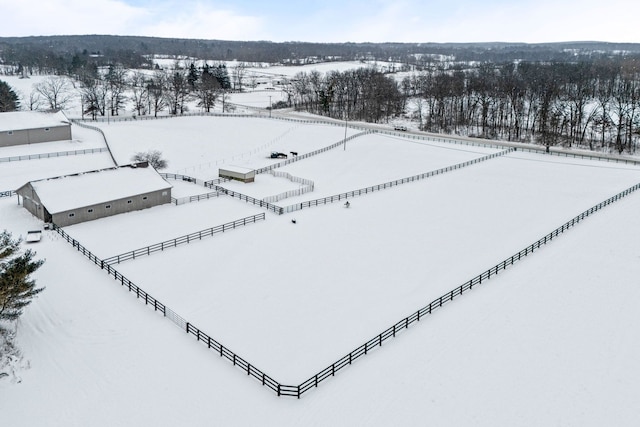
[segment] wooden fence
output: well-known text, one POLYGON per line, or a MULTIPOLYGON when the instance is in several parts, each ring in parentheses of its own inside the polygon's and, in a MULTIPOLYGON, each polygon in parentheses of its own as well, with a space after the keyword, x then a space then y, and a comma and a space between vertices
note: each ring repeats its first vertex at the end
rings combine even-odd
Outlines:
POLYGON ((359 358, 367 354, 372 350, 383 345, 382 343, 396 335, 440 308, 448 302, 488 280, 499 273, 554 239, 592 214, 632 193, 640 188, 640 184, 637 184, 596 205, 570 220, 517 253, 492 267, 484 272, 434 300, 422 308, 397 322, 338 360, 300 384, 291 393, 299 398, 304 393, 316 387, 323 381, 333 376, 339 371, 350 365, 359 358))
POLYGON ((272 390, 278 395, 284 395, 281 391, 283 386, 261 370, 238 355, 230 349, 206 334, 162 303, 147 293, 120 273, 112 266, 104 262, 94 255, 76 240, 59 227, 53 224, 53 229, 75 248, 99 267, 104 270, 125 288, 135 295, 139 299, 171 321, 181 329, 187 333, 195 336, 198 341, 204 343, 215 353, 228 360, 245 372, 250 376, 258 380, 265 386, 272 390))
POLYGON ((99 133, 102 137, 105 143, 105 145, 113 162, 115 166, 119 166, 111 150, 107 140, 106 136, 103 131, 99 128, 94 126, 88 125, 80 120, 75 119, 71 119, 72 123, 81 127, 95 131, 99 133))
POLYGON ((17 156, 0 158, 0 163, 7 162, 11 162, 20 161, 41 159, 61 157, 81 155, 89 154, 100 153, 108 151, 108 149, 104 147, 99 148, 68 151, 56 152, 17 156))
POLYGON ((159 173, 159 175, 165 179, 169 179, 188 182, 207 187, 207 182, 197 178, 185 175, 180 174, 168 173, 159 173))
POLYGON ((327 197, 299 203, 281 208, 283 212, 288 213, 307 208, 332 203, 350 198, 367 194, 373 192, 416 181, 421 180, 462 168, 508 154, 516 150, 510 147, 509 149, 471 160, 458 164, 432 171, 380 184, 327 197))
MULTIPOLYGON (((527 147, 516 142, 506 142, 502 144, 496 141, 481 139, 464 139, 453 137, 430 135, 425 135, 389 130, 381 128, 369 128, 359 125, 355 122, 348 122, 349 129, 363 130, 362 134, 350 136, 347 141, 355 137, 368 133, 376 133, 397 136, 407 139, 462 145, 501 149, 507 146, 530 152, 544 153, 546 148, 527 147)), ((161 116, 156 117, 152 116, 122 117, 99 118, 95 120, 81 119, 71 119, 75 124, 82 125, 87 121, 102 122, 112 121, 116 122, 120 121, 153 120, 180 117, 199 116, 253 118, 259 118, 309 124, 318 124, 344 127, 345 123, 341 121, 322 119, 309 119, 293 118, 274 115, 270 117, 265 115, 194 112, 181 115, 161 116)), ((612 157, 606 155, 570 153, 569 152, 552 150, 547 154, 562 156, 640 165, 640 161, 631 159, 612 157)), ((283 163, 279 163, 268 168, 282 167, 283 163)), ((341 146, 345 140, 341 140, 334 146, 341 146)), ((100 129, 86 125, 84 126, 96 130, 100 129)))
POLYGON ((219 197, 219 193, 217 192, 212 192, 198 195, 182 197, 183 198, 177 198, 171 197, 171 203, 175 205, 179 205, 203 200, 207 200, 213 198, 219 197))
MULTIPOLYGON (((278 214, 290 213, 305 208, 333 203, 339 201, 404 184, 432 177, 481 162, 508 154, 517 150, 514 148, 509 148, 506 150, 447 167, 417 175, 389 182, 335 195, 282 207, 271 203, 268 198, 260 200, 244 194, 232 191, 215 184, 211 181, 208 181, 204 184, 220 193, 246 201, 267 209, 278 214)), ((262 172, 271 172, 269 169, 262 172)))
POLYGON ((636 160, 619 157, 612 157, 605 155, 595 155, 580 153, 553 150, 546 152, 545 148, 518 147, 518 150, 525 152, 530 152, 540 154, 544 154, 562 157, 574 158, 617 163, 640 165, 640 161, 636 160))
POLYGON ((16 194, 15 190, 7 190, 5 191, 0 191, 0 198, 9 197, 10 197, 16 194))
POLYGON ((271 203, 277 202, 284 199, 292 197, 300 196, 314 190, 315 183, 311 180, 294 176, 286 172, 272 170, 268 172, 275 177, 285 178, 295 183, 301 184, 301 187, 297 189, 284 192, 274 195, 265 197, 261 200, 271 203))
POLYGON ((118 272, 110 265, 99 259, 61 229, 54 225, 54 229, 80 252, 101 268, 105 270, 132 293, 169 319, 175 324, 204 344, 217 355, 226 359, 245 373, 273 391, 279 396, 301 397, 305 393, 317 387, 321 383, 334 376, 338 372, 354 363, 358 359, 379 347, 386 341, 396 336, 451 301, 476 287, 532 253, 594 213, 640 189, 640 183, 625 190, 583 212, 517 253, 499 263, 468 281, 432 301, 432 302, 394 324, 344 356, 298 385, 286 385, 280 383, 187 321, 138 287, 118 272))
POLYGON ((312 157, 330 150, 332 150, 341 146, 347 141, 351 141, 364 135, 372 133, 372 131, 365 131, 360 133, 352 135, 335 143, 320 149, 307 153, 290 157, 286 160, 256 170, 256 174, 267 173, 274 169, 280 168, 290 164, 307 158, 312 157))
POLYGON ((247 217, 193 233, 138 249, 128 252, 103 259, 104 263, 109 265, 118 264, 124 261, 150 255, 153 253, 162 251, 171 248, 201 240, 208 237, 243 226, 254 223, 261 220, 265 220, 265 213, 259 214, 247 217))
POLYGON ((207 182, 207 185, 215 190, 219 193, 227 195, 231 197, 240 199, 248 203, 251 203, 257 206, 265 208, 270 211, 280 214, 284 213, 283 212, 283 208, 268 202, 240 193, 232 191, 218 185, 207 182))

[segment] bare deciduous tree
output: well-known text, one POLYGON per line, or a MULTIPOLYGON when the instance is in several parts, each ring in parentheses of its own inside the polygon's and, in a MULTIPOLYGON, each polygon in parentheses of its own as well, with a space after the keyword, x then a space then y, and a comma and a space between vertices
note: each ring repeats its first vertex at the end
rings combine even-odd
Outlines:
POLYGON ((67 78, 63 77, 54 77, 52 76, 35 85, 34 86, 35 91, 43 98, 50 110, 56 111, 64 109, 73 97, 70 90, 72 86, 67 78))
POLYGON ((162 159, 162 152, 158 150, 150 150, 146 152, 139 152, 132 156, 132 161, 137 162, 148 162, 154 169, 159 170, 166 168, 168 166, 168 162, 164 159, 162 159))

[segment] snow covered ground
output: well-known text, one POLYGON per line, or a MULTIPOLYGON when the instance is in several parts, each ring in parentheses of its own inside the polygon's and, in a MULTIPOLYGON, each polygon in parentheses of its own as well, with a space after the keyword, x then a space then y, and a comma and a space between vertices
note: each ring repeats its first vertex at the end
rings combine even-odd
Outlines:
MULTIPOLYGON (((268 158, 272 151, 307 153, 330 145, 344 139, 345 130, 343 126, 324 124, 305 124, 298 121, 289 121, 264 118, 228 117, 179 117, 161 120, 116 122, 108 123, 91 123, 104 131, 118 164, 130 163, 133 154, 153 149, 160 150, 169 164, 166 172, 183 174, 207 180, 218 178, 218 168, 227 165, 234 165, 254 168, 266 166, 278 162, 268 158)), ((347 136, 359 133, 353 129, 347 129, 347 136)))
MULTIPOLYGON (((640 391, 640 347, 634 331, 639 320, 640 228, 636 219, 640 206, 640 193, 635 193, 585 220, 558 239, 367 356, 299 400, 280 399, 141 303, 51 230, 33 248, 47 261, 35 277, 47 289, 28 307, 17 329, 23 359, 11 376, 0 381, 1 418, 12 425, 97 426, 130 425, 405 425, 417 423, 458 426, 520 425, 635 426, 640 423, 635 397, 640 391)), ((514 253, 586 209, 640 181, 640 167, 516 152, 439 176, 352 199, 349 210, 338 203, 279 216, 268 212, 266 221, 116 266, 125 276, 184 317, 283 383, 298 383, 421 306, 514 253)), ((284 123, 274 120, 229 118, 249 124, 229 131, 218 117, 209 132, 210 117, 189 124, 193 136, 176 141, 171 129, 180 119, 136 123, 127 147, 121 125, 103 127, 122 159, 140 147, 164 149, 173 172, 191 165, 200 179, 214 175, 213 167, 198 169, 195 165, 249 153, 233 164, 259 166, 273 162, 264 155, 273 149, 308 152, 341 140, 344 128, 284 123), (218 135, 226 135, 210 147, 197 143, 198 135, 218 135)), ((317 195, 351 190, 478 158, 497 150, 454 145, 423 144, 374 134, 360 137, 342 148, 291 164, 282 170, 317 182, 317 195)), ((66 231, 102 258, 263 211, 252 204, 222 196, 180 206, 168 205, 68 227, 66 231)), ((11 198, 0 199, 0 226, 18 235, 42 225, 11 198)), ((22 177, 53 173, 70 166, 36 160, 22 177)), ((13 170, 0 163, 0 182, 12 183, 13 170)), ((234 184, 250 195, 252 184, 234 184)), ((313 191, 300 199, 317 198, 313 191)))

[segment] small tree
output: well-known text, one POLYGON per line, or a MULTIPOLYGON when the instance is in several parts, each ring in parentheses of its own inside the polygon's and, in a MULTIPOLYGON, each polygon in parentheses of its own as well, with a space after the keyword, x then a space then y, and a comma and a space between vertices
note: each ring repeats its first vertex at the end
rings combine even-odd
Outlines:
POLYGON ((150 166, 157 170, 165 169, 168 165, 168 162, 162 158, 162 152, 155 150, 150 150, 146 152, 138 152, 132 157, 132 161, 139 162, 148 162, 150 166))
POLYGON ((28 305, 35 296, 41 292, 44 288, 37 288, 35 280, 30 279, 30 275, 38 269, 44 262, 44 260, 34 260, 35 252, 28 250, 20 253, 20 239, 16 240, 12 238, 11 234, 5 230, 0 235, 0 320, 10 321, 14 321, 18 319, 22 313, 24 307, 28 305))

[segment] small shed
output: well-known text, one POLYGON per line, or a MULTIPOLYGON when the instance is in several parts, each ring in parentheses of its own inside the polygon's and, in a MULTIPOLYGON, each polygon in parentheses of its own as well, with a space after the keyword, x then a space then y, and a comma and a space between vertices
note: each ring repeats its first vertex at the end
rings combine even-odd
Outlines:
POLYGON ((143 163, 28 182, 17 190, 18 202, 21 198, 23 207, 46 223, 52 222, 62 227, 119 214, 147 208, 171 202, 171 185, 166 181, 152 168, 143 163))
POLYGON ((19 111, 17 112, 6 112, 0 113, 0 147, 64 140, 72 140, 71 124, 63 112, 51 113, 28 111, 19 111))
POLYGON ((224 178, 236 180, 246 183, 254 182, 255 180, 256 171, 253 169, 243 167, 235 166, 229 166, 224 169, 220 168, 219 171, 219 177, 224 178))

